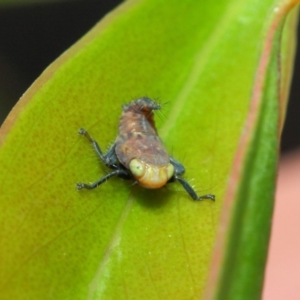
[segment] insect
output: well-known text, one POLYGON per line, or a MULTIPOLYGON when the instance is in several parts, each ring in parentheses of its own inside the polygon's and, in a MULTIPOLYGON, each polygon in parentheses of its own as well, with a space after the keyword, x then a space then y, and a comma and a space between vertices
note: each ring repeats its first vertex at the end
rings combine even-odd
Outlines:
POLYGON ((157 133, 154 120, 154 111, 162 109, 160 105, 147 97, 143 97, 122 106, 123 110, 119 123, 119 133, 114 143, 105 154, 102 152, 98 144, 89 134, 85 129, 81 128, 79 134, 84 135, 92 144, 94 149, 102 161, 108 168, 112 169, 112 171, 95 182, 90 184, 82 183, 77 183, 77 189, 94 189, 112 177, 117 176, 124 179, 133 179, 143 187, 150 189, 155 189, 163 187, 168 183, 178 181, 194 200, 202 200, 206 199, 215 200, 215 196, 210 194, 199 196, 188 182, 181 177, 185 172, 185 168, 181 163, 171 156, 168 153, 157 133))

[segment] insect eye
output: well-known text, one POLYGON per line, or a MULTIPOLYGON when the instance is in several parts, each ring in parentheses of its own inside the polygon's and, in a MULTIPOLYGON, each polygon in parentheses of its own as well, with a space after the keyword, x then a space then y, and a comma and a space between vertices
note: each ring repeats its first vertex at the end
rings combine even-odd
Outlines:
POLYGON ((129 165, 129 168, 131 172, 134 176, 138 177, 142 176, 145 172, 145 164, 139 160, 137 159, 132 159, 129 165))

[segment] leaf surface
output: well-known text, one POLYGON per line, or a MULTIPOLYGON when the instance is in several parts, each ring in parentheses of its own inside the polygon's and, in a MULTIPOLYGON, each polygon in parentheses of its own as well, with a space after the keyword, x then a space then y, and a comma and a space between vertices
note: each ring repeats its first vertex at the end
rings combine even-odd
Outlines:
MULTIPOLYGON (((289 9, 283 1, 219 1, 217 6, 204 1, 183 1, 174 5, 169 1, 147 0, 126 2, 96 25, 89 33, 51 65, 46 70, 29 89, 8 117, 0 132, 0 189, 1 193, 0 234, 0 291, 4 299, 195 299, 201 296, 207 284, 207 276, 211 273, 206 294, 223 299, 237 299, 250 289, 254 300, 260 292, 268 240, 275 178, 279 129, 279 105, 287 96, 287 92, 280 97, 278 87, 280 26, 289 9), (87 140, 77 134, 79 128, 84 127, 99 143, 103 150, 116 138, 121 105, 141 96, 148 96, 166 104, 161 117, 156 119, 160 136, 173 156, 183 163, 186 169, 186 179, 193 183, 198 194, 215 193, 217 201, 193 202, 177 182, 159 190, 146 190, 115 177, 93 191, 76 191, 75 183, 94 181, 107 173, 87 140), (218 235, 217 245, 221 245, 219 265, 215 266, 215 254, 209 274, 211 255, 218 235), (266 65, 260 65, 269 37, 271 50, 267 54, 266 65), (244 252, 250 236, 254 245, 244 252), (247 280, 250 273, 254 279, 248 285, 247 280), (274 36, 268 36, 274 24, 274 36), (222 214, 220 228, 219 223, 221 208, 222 214)), ((287 89, 292 60, 284 61, 283 88, 287 89)), ((293 45, 292 41, 283 53, 291 53, 293 45)), ((288 42, 293 40, 291 33, 288 42)))

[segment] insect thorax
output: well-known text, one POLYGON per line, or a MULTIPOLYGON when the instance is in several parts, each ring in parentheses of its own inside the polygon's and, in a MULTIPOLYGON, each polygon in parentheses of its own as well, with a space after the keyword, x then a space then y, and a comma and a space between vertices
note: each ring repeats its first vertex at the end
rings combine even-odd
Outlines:
POLYGON ((122 113, 119 125, 119 134, 116 141, 116 154, 119 160, 124 166, 128 168, 130 162, 133 158, 137 158, 150 164, 159 165, 157 166, 166 165, 169 163, 169 156, 162 142, 158 136, 155 128, 152 111, 138 111, 129 107, 122 113))

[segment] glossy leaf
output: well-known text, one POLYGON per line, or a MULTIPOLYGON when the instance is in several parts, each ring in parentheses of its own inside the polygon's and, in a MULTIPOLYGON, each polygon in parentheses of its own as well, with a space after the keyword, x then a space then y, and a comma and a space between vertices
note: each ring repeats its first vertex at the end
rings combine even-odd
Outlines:
MULTIPOLYGON (((128 1, 106 17, 81 40, 50 66, 30 88, 8 117, 0 132, 0 197, 1 202, 0 263, 0 289, 3 299, 197 299, 205 292, 206 299, 256 299, 260 293, 269 233, 277 158, 280 105, 286 99, 291 59, 284 60, 283 85, 278 82, 281 25, 290 8, 282 1, 219 1, 217 6, 204 1, 182 1, 175 5, 169 1, 146 0, 142 1, 128 1), (114 177, 94 191, 76 191, 75 183, 93 181, 107 173, 87 140, 77 134, 79 127, 85 127, 104 149, 115 140, 122 104, 144 95, 166 102, 161 118, 157 118, 158 132, 173 156, 185 164, 187 180, 193 181, 198 194, 214 193, 218 201, 194 202, 176 182, 161 190, 146 190, 114 177), (211 268, 210 262, 215 243, 217 244, 211 268)), ((284 53, 290 52, 294 44, 288 44, 284 53)), ((286 43, 294 39, 291 34, 286 43)))

